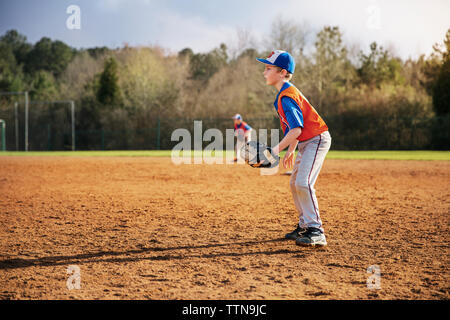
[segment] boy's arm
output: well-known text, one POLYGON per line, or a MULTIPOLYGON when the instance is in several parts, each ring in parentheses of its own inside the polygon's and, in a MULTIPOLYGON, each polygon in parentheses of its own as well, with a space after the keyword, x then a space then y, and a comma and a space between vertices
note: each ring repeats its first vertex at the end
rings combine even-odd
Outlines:
POLYGON ((272 152, 277 155, 283 150, 287 147, 289 146, 288 152, 289 150, 290 152, 294 151, 296 146, 298 142, 297 137, 301 134, 302 130, 299 126, 290 130, 289 131, 286 135, 280 142, 279 144, 272 148, 272 152))
POLYGON ((252 128, 251 128, 249 129, 248 130, 245 134, 245 142, 248 142, 249 138, 250 134, 251 136, 252 128))
POLYGON ((297 146, 299 141, 296 138, 292 143, 291 141, 291 145, 290 143, 287 151, 287 153, 291 153, 294 152, 297 146))
POLYGON ((278 155, 278 154, 288 146, 290 146, 286 155, 288 155, 294 151, 298 143, 297 139, 302 132, 303 124, 303 114, 300 107, 298 105, 291 97, 283 96, 281 100, 283 110, 286 116, 286 119, 289 125, 289 128, 291 128, 286 135, 277 146, 272 149, 274 153, 278 155))

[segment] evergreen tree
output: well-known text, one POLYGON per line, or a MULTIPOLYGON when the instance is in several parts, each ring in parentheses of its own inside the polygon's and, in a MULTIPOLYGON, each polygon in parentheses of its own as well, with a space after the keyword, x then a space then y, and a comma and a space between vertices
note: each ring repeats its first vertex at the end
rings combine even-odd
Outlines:
POLYGON ((227 52, 227 48, 225 44, 221 44, 220 47, 215 49, 210 52, 205 54, 199 53, 192 56, 190 60, 191 75, 194 80, 199 80, 204 83, 205 83, 218 71, 224 66, 226 65, 228 58, 227 52))
POLYGON ((439 73, 433 88, 433 103, 434 109, 437 115, 446 115, 450 113, 450 28, 446 34, 446 38, 444 42, 446 49, 446 51, 442 53, 443 61, 442 65, 440 69, 439 73))
POLYGON ((97 100, 104 105, 116 106, 122 104, 122 96, 120 88, 118 82, 118 66, 116 60, 110 56, 105 62, 104 67, 104 71, 100 75, 98 82, 97 96, 97 100))
POLYGON ((27 38, 16 30, 8 30, 0 39, 0 43, 7 45, 12 51, 14 55, 18 65, 25 63, 26 58, 28 54, 32 47, 33 46, 26 41, 27 38))
POLYGON ((75 51, 64 43, 60 41, 53 41, 49 38, 43 37, 40 41, 36 43, 32 49, 28 53, 26 58, 25 71, 29 73, 33 73, 41 70, 50 71, 53 75, 58 76, 65 70, 67 66, 74 57, 75 51))
POLYGON ((391 54, 381 46, 378 46, 376 42, 373 42, 370 46, 370 51, 369 55, 365 55, 361 51, 360 56, 361 67, 358 69, 358 73, 362 82, 370 86, 375 86, 379 87, 383 82, 390 82, 396 84, 401 84, 405 81, 401 74, 402 64, 400 59, 391 56, 391 54))

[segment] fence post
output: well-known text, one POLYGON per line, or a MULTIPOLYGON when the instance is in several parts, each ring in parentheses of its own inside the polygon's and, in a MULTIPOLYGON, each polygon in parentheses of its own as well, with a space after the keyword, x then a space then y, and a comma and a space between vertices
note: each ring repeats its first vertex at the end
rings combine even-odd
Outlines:
POLYGON ((70 100, 71 108, 71 125, 72 143, 72 151, 75 151, 76 147, 76 138, 75 133, 76 135, 75 126, 75 105, 73 99, 71 102, 70 100))
POLYGON ((2 147, 2 151, 6 151, 6 137, 5 139, 6 131, 6 123, 5 121, 0 119, 1 133, 2 138, 1 139, 2 147))
POLYGON ((15 137, 16 151, 19 151, 19 127, 18 110, 18 104, 16 101, 14 105, 15 113, 15 137))
POLYGON ((104 141, 104 131, 105 130, 101 129, 101 150, 103 151, 105 150, 104 141))
POLYGON ((158 116, 157 123, 157 137, 156 146, 157 150, 160 150, 160 119, 158 116))
POLYGON ((25 151, 28 152, 29 148, 29 143, 28 139, 29 131, 29 102, 28 93, 29 92, 25 91, 25 151))
POLYGON ((47 147, 48 151, 51 151, 52 147, 51 142, 51 126, 49 123, 47 126, 48 133, 47 137, 48 139, 47 143, 47 147))

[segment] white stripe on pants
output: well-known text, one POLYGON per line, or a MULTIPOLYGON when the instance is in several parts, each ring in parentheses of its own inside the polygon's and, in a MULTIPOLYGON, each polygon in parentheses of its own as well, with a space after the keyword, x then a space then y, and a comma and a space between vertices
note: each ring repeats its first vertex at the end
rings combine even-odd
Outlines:
POLYGON ((314 187, 316 181, 327 153, 331 145, 331 137, 328 131, 298 144, 298 154, 296 158, 291 177, 290 184, 295 206, 299 214, 299 227, 313 227, 318 228, 323 231, 322 222, 320 218, 319 209, 314 187))

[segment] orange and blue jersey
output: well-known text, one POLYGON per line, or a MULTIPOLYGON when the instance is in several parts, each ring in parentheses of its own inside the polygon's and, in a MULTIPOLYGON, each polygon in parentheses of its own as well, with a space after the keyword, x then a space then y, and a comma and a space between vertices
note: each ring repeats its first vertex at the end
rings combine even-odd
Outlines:
POLYGON ((277 96, 274 105, 279 117, 281 127, 285 135, 292 129, 298 127, 302 128, 301 134, 297 138, 300 142, 308 140, 324 132, 328 131, 328 127, 315 109, 297 88, 288 82, 285 82, 277 96))
POLYGON ((234 125, 234 129, 235 131, 240 130, 241 130, 245 133, 250 130, 251 130, 251 128, 246 122, 242 121, 241 120, 240 124, 236 124, 234 125))

